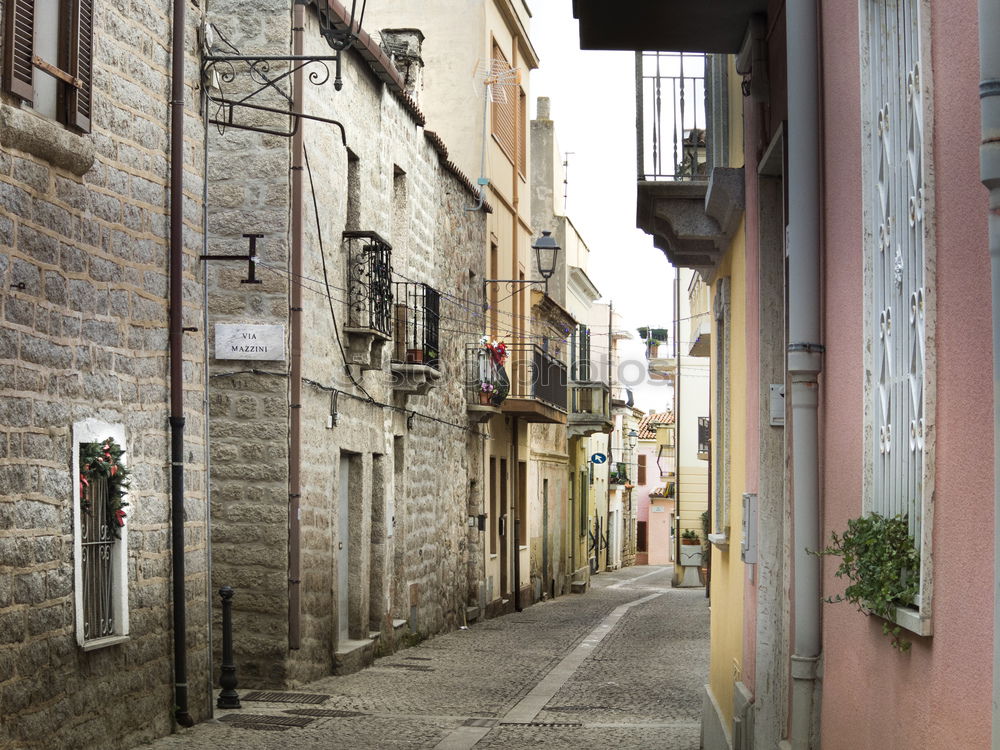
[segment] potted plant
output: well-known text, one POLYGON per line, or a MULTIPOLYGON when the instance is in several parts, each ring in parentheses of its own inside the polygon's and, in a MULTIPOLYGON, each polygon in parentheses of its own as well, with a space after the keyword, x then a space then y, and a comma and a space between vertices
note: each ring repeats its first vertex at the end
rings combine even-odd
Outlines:
POLYGON ((909 650, 912 643, 901 635, 902 629, 895 621, 897 607, 911 607, 919 591, 920 555, 910 534, 907 515, 899 515, 889 518, 875 512, 863 517, 848 520, 846 529, 843 533, 832 532, 830 545, 814 554, 840 557, 840 562, 834 574, 839 578, 845 578, 850 582, 843 593, 824 598, 827 603, 847 601, 855 605, 860 612, 875 615, 883 619, 883 634, 889 637, 894 648, 901 652, 909 650))
POLYGON ((406 362, 410 364, 423 364, 423 350, 420 348, 413 348, 411 349, 407 349, 406 354, 406 362))
POLYGON ((493 383, 486 381, 480 381, 478 391, 480 405, 490 405, 492 399, 496 391, 496 387, 493 383))
POLYGON ((701 543, 700 537, 696 531, 692 529, 685 529, 681 535, 681 545, 700 545, 701 543))

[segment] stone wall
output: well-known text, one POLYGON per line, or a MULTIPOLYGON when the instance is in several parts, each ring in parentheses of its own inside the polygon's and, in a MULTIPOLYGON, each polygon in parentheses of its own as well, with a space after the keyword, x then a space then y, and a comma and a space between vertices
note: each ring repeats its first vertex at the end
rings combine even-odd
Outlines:
MULTIPOLYGON (((127 1, 96 6, 92 134, 80 135, 32 113, 11 96, 0 99, 0 507, 0 747, 127 747, 170 732, 174 703, 172 675, 168 346, 168 128, 170 4, 127 1), (74 587, 73 424, 89 418, 123 426, 132 478, 127 509, 129 633, 123 642, 86 652, 77 643, 74 587)), ((184 325, 194 329, 185 334, 187 602, 190 713, 198 720, 209 715, 206 588, 206 524, 200 269, 201 252, 199 126, 189 128, 186 154, 184 325)), ((188 70, 195 71, 196 17, 187 28, 188 70)), ((188 123, 200 122, 191 79, 186 94, 188 123)))
MULTIPOLYGON (((343 123, 346 148, 337 126, 314 121, 302 124, 306 151, 303 262, 301 279, 288 273, 290 141, 233 130, 210 136, 209 232, 223 246, 235 246, 251 220, 267 230, 261 285, 251 289, 221 269, 210 276, 210 322, 288 324, 291 284, 301 284, 303 311, 301 513, 301 649, 288 649, 288 361, 212 361, 212 475, 214 531, 213 566, 214 583, 234 585, 238 642, 253 644, 237 655, 242 685, 295 685, 344 667, 347 655, 377 634, 380 650, 398 647, 394 621, 407 621, 407 629, 420 637, 462 625, 466 605, 477 597, 481 567, 468 551, 478 544, 478 533, 467 526, 469 507, 481 504, 482 438, 467 429, 463 348, 476 337, 468 318, 478 306, 463 299, 479 297, 486 215, 463 209, 474 201, 465 181, 449 169, 439 142, 426 134, 412 103, 373 74, 371 65, 354 51, 343 59, 343 90, 306 84, 305 112, 343 123), (441 291, 440 378, 426 395, 406 395, 393 385, 391 360, 395 342, 389 340, 367 369, 343 367, 358 339, 349 334, 347 243, 341 239, 345 229, 374 231, 392 245, 393 282, 422 281, 441 291), (342 503, 341 461, 348 472, 346 504, 342 503), (347 592, 342 599, 339 565, 346 564, 347 592), (244 475, 253 478, 253 488, 245 490, 244 475)), ((210 18, 243 53, 288 49, 291 5, 284 3, 259 4, 252 23, 223 0, 209 7, 210 18)), ((306 8, 306 54, 330 55, 312 8, 306 8)))

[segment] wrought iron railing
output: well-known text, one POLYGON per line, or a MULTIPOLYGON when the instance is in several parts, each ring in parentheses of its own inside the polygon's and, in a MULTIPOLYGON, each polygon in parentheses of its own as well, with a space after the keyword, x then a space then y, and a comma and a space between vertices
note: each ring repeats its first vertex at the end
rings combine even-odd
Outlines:
POLYGON ((465 353, 465 380, 468 403, 473 404, 498 407, 509 393, 509 379, 505 370, 483 346, 468 344, 465 353))
POLYGON ((645 51, 636 53, 637 121, 638 180, 707 180, 711 168, 706 138, 706 55, 699 53, 645 51))
POLYGON ((345 231, 343 235, 347 246, 348 327, 373 330, 388 337, 392 335, 393 295, 392 283, 391 246, 373 231, 345 231))
POLYGON ((506 358, 502 367, 484 347, 470 344, 466 352, 467 369, 466 385, 471 402, 480 402, 483 383, 495 385, 497 395, 492 398, 492 405, 499 405, 505 398, 520 399, 535 399, 564 412, 567 410, 568 394, 567 369, 565 364, 536 344, 511 344, 506 347, 506 358))
POLYGON ((440 292, 425 284, 409 282, 395 282, 394 287, 394 340, 393 361, 415 364, 423 364, 436 368, 440 366, 439 333, 440 309, 440 292))
POLYGON ((90 484, 83 489, 89 508, 81 514, 81 552, 83 587, 83 628, 85 641, 109 637, 115 633, 115 624, 112 589, 113 581, 113 550, 116 543, 108 510, 108 483, 106 478, 97 476, 90 479, 90 484))

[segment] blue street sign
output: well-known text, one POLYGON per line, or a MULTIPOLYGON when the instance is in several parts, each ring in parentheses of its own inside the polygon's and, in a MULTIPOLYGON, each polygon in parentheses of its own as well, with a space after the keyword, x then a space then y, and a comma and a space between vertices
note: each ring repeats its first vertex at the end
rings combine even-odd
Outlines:
POLYGON ((604 464, 607 460, 607 456, 602 453, 596 453, 591 456, 591 462, 595 464, 604 464))

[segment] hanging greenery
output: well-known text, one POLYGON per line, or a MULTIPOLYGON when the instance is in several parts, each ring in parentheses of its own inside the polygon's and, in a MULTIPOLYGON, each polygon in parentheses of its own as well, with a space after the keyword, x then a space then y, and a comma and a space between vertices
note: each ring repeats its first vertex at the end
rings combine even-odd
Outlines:
POLYGON ((123 449, 110 436, 103 441, 80 444, 80 488, 81 506, 84 512, 92 512, 89 489, 94 480, 100 477, 106 479, 108 494, 106 507, 107 523, 116 538, 120 538, 120 530, 125 524, 126 514, 123 508, 129 505, 124 499, 130 480, 130 472, 122 461, 123 449))
POLYGON ((844 592, 824 599, 828 603, 847 601, 856 605, 859 611, 884 618, 883 633, 891 638, 893 647, 901 651, 908 651, 912 643, 901 636, 902 628, 894 624, 896 607, 912 605, 919 591, 920 558, 909 532, 907 516, 901 514, 891 518, 874 513, 864 517, 849 520, 846 531, 838 535, 835 531, 831 535, 831 544, 817 554, 839 556, 841 560, 835 574, 838 578, 847 578, 850 583, 844 592))

